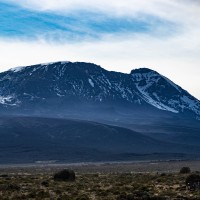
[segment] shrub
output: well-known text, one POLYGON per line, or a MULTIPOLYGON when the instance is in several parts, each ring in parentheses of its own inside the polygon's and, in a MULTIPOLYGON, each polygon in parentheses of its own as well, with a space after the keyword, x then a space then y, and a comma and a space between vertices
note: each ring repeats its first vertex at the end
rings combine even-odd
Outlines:
POLYGON ((180 173, 183 174, 187 174, 191 172, 190 168, 188 167, 183 167, 180 169, 180 173))
POLYGON ((7 186, 7 190, 15 190, 19 191, 20 189, 20 187, 18 185, 14 184, 8 184, 7 186))
POLYGON ((160 176, 163 177, 167 175, 166 173, 161 173, 160 176))
POLYGON ((186 178, 186 182, 184 183, 186 183, 186 187, 188 187, 188 189, 193 190, 198 190, 196 189, 200 190, 200 176, 196 174, 193 174, 191 175, 186 178))
POLYGON ((49 185, 48 181, 43 181, 42 183, 41 181, 41 185, 45 187, 49 187, 49 185))
POLYGON ((10 177, 6 174, 1 174, 3 175, 0 175, 1 178, 5 178, 10 177))
POLYGON ((59 172, 54 175, 54 181, 75 181, 75 172, 73 170, 69 170, 65 169, 59 172))

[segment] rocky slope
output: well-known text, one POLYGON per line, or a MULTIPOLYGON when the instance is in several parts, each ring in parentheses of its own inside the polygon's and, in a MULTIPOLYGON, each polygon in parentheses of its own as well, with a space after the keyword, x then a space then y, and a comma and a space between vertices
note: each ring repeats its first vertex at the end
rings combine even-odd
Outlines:
POLYGON ((177 116, 185 115, 195 119, 200 119, 200 101, 198 100, 180 87, 162 75, 150 69, 144 68, 133 70, 130 74, 126 74, 108 71, 94 64, 77 62, 76 63, 68 62, 58 62, 54 63, 42 64, 31 66, 14 68, 0 74, 0 108, 2 113, 6 113, 17 114, 21 113, 38 114, 47 114, 52 113, 57 114, 76 113, 105 114, 105 112, 114 113, 123 113, 129 112, 129 114, 138 111, 142 113, 157 113, 171 114, 177 116))

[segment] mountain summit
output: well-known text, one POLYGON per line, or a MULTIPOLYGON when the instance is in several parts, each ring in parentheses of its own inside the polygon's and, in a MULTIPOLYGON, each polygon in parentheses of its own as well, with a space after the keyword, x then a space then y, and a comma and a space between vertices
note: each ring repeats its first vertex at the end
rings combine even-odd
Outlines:
POLYGON ((90 113, 90 115, 100 115, 104 116, 105 113, 113 113, 118 116, 121 113, 129 114, 146 113, 160 116, 161 113, 165 115, 171 114, 174 116, 184 116, 196 119, 200 119, 200 101, 167 78, 150 69, 143 68, 132 70, 130 74, 108 71, 95 64, 79 62, 58 62, 54 63, 41 64, 30 66, 13 68, 0 74, 0 110, 2 113, 17 114, 49 114, 49 113, 62 115, 69 114, 86 115, 90 113))

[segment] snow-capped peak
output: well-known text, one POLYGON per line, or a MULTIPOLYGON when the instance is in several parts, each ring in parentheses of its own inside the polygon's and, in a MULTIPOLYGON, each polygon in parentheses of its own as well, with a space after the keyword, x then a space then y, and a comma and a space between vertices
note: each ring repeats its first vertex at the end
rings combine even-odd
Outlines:
POLYGON ((191 112, 200 118, 200 102, 187 92, 167 78, 157 72, 147 68, 143 68, 132 70, 130 75, 106 70, 97 65, 90 63, 61 61, 61 62, 45 63, 31 66, 12 68, 8 72, 0 73, 0 105, 19 105, 21 106, 29 104, 34 107, 38 102, 44 105, 44 102, 51 102, 51 100, 61 102, 65 102, 65 99, 73 99, 77 101, 91 103, 113 104, 117 102, 123 105, 141 106, 145 105, 152 109, 153 107, 162 110, 174 113, 183 113, 187 111, 191 112), (15 73, 10 73, 11 71, 15 73))
POLYGON ((56 64, 61 64, 62 65, 70 63, 70 61, 60 61, 58 62, 51 62, 43 63, 39 64, 42 66, 46 66, 56 64))
POLYGON ((18 66, 20 67, 15 67, 10 69, 9 71, 18 72, 22 71, 25 67, 26 66, 18 66))
POLYGON ((165 110, 176 113, 183 112, 186 110, 188 110, 192 111, 198 115, 200 114, 200 102, 192 96, 187 92, 170 80, 164 76, 160 74, 155 71, 145 68, 141 68, 141 69, 132 70, 131 72, 132 78, 141 96, 147 103, 151 104, 159 109, 165 110))
POLYGON ((64 65, 70 63, 70 61, 61 61, 57 62, 50 62, 38 64, 33 65, 29 66, 22 66, 14 67, 8 70, 9 71, 15 72, 19 72, 26 68, 27 67, 42 66, 47 66, 51 65, 58 64, 64 65))

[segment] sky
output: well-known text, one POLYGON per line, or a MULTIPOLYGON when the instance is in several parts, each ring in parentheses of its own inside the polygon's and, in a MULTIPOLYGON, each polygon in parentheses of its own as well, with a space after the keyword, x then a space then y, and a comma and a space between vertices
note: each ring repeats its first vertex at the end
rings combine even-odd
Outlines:
POLYGON ((58 61, 74 61, 91 62, 97 64, 108 70, 130 73, 132 69, 143 67, 147 67, 157 71, 166 76, 196 97, 200 100, 200 0, 194 0, 94 0, 8 0, 0 0, 0 72, 7 70, 13 67, 58 61))

